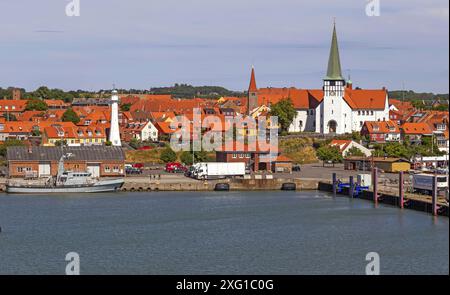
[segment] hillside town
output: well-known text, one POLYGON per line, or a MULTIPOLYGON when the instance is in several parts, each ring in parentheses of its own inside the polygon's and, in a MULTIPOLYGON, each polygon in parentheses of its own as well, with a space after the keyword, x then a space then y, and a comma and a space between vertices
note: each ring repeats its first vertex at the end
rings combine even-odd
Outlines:
MULTIPOLYGON (((79 149, 77 158, 65 164, 73 171, 88 171, 97 177, 116 176, 142 172, 147 167, 177 163, 184 169, 196 162, 208 161, 227 162, 244 162, 248 173, 291 173, 301 169, 299 165, 321 161, 325 163, 343 163, 346 169, 355 170, 363 166, 361 162, 375 163, 389 161, 393 163, 407 162, 406 170, 414 169, 425 170, 448 169, 449 129, 449 111, 436 110, 436 106, 448 105, 448 100, 434 101, 431 109, 416 108, 407 98, 399 99, 390 98, 386 88, 374 89, 362 89, 354 86, 350 78, 344 78, 342 74, 336 28, 334 26, 327 69, 322 89, 278 88, 258 88, 255 68, 251 68, 248 91, 245 96, 236 97, 186 98, 175 97, 170 94, 140 94, 112 92, 112 97, 83 97, 68 101, 56 98, 50 99, 46 97, 23 98, 21 89, 11 88, 11 99, 0 99, 0 145, 3 150, 4 174, 10 177, 38 177, 56 174, 57 157, 50 152, 64 147, 79 149), (178 118, 182 116, 194 124, 194 110, 199 110, 201 119, 215 115, 222 123, 229 117, 249 116, 257 121, 262 116, 279 116, 279 125, 266 128, 277 128, 280 136, 280 148, 271 162, 263 161, 264 152, 244 148, 222 149, 212 152, 173 152, 168 144, 172 135, 180 128, 178 118), (110 157, 102 157, 109 146, 122 147, 123 152, 112 161, 110 157), (17 156, 27 150, 29 154, 39 153, 42 157, 17 156), (98 155, 96 159, 80 156, 89 154, 89 150, 98 155)), ((231 127, 226 124, 202 124, 202 135, 206 132, 224 133, 231 127)), ((235 131, 248 136, 253 132, 248 125, 235 131)))

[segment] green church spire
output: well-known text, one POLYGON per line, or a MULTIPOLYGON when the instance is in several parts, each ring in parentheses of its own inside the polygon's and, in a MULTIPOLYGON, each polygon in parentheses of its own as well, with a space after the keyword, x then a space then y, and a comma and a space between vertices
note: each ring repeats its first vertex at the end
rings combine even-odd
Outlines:
POLYGON ((327 75, 324 80, 344 80, 342 76, 341 69, 339 53, 337 37, 335 24, 334 23, 332 40, 330 52, 328 64, 327 75))

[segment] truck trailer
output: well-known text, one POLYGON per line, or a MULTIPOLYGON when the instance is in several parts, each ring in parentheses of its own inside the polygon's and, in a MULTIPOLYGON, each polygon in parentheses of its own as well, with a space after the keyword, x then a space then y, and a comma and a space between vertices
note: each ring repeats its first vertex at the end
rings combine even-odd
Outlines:
MULTIPOLYGON (((428 174, 422 173, 420 174, 415 174, 412 176, 412 180, 413 188, 414 192, 417 192, 431 195, 433 190, 433 179, 435 175, 431 174, 428 174)), ((437 189, 438 193, 445 193, 448 189, 448 176, 446 175, 436 175, 437 179, 437 189)))
POLYGON ((193 169, 192 176, 197 179, 218 179, 230 177, 235 176, 244 176, 246 172, 246 164, 243 162, 204 162, 202 163, 198 163, 194 164, 193 169))

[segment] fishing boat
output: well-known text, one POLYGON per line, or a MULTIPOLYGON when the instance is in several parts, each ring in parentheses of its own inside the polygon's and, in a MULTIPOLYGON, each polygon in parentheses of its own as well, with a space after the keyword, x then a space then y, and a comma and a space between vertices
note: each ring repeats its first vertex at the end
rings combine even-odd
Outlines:
POLYGON ((49 177, 42 183, 16 183, 9 182, 6 186, 6 191, 9 193, 32 194, 46 193, 87 193, 110 192, 116 191, 120 189, 124 182, 123 178, 101 180, 92 176, 91 172, 78 172, 65 170, 64 165, 64 160, 70 158, 74 154, 68 153, 62 155, 58 163, 58 171, 57 176, 49 177))

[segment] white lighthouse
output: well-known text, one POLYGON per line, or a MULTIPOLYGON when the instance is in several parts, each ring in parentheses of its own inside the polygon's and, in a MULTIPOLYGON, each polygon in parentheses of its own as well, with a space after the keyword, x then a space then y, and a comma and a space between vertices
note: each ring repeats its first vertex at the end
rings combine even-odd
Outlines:
POLYGON ((112 92, 111 103, 111 123, 109 136, 109 140, 112 144, 114 146, 121 146, 121 142, 119 128, 118 108, 119 98, 117 90, 114 89, 112 92))

